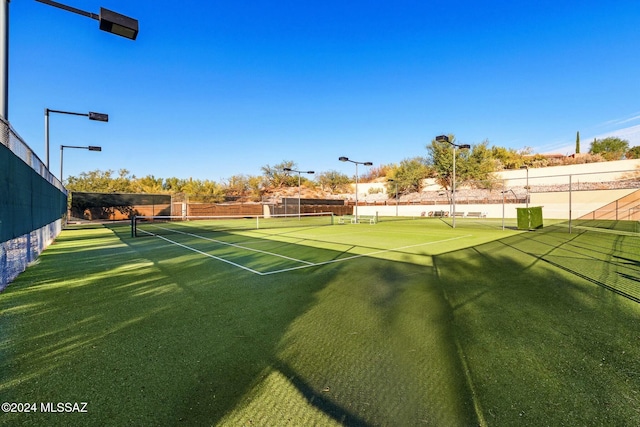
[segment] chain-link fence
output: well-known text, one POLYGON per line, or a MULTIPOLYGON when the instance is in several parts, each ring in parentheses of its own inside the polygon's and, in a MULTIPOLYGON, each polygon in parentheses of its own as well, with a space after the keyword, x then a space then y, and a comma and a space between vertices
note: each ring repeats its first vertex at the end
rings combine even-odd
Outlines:
POLYGON ((541 207, 544 219, 565 220, 569 226, 576 220, 621 221, 640 221, 640 161, 623 161, 584 165, 579 168, 561 167, 506 171, 490 182, 463 182, 458 184, 455 194, 449 190, 443 189, 432 180, 427 184, 422 192, 401 197, 396 200, 393 194, 359 194, 359 213, 364 215, 395 216, 434 216, 448 218, 478 218, 499 220, 497 225, 504 226, 504 218, 515 224, 519 208, 541 207), (633 168, 629 169, 612 170, 621 165, 633 168))

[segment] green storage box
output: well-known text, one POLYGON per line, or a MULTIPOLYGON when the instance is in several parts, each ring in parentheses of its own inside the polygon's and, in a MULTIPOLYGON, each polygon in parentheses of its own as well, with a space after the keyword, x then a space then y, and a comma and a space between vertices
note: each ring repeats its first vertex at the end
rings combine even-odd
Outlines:
POLYGON ((517 208, 517 223, 518 229, 527 230, 538 229, 543 227, 542 207, 531 207, 527 208, 517 208))

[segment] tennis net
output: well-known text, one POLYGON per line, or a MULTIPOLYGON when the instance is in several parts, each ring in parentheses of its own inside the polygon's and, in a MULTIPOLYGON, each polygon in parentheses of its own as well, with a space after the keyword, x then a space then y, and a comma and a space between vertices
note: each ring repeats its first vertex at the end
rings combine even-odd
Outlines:
POLYGON ((239 216, 133 216, 131 224, 131 233, 132 237, 150 236, 177 233, 201 233, 248 230, 290 227, 310 227, 332 225, 334 220, 332 211, 315 213, 239 216))

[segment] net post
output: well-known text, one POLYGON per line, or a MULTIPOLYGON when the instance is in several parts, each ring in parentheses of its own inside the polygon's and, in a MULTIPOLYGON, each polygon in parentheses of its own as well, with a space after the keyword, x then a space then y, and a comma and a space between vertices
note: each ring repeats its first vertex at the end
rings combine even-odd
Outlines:
POLYGON ((137 234, 135 229, 136 225, 136 215, 133 215, 131 219, 131 237, 138 237, 136 236, 137 234))

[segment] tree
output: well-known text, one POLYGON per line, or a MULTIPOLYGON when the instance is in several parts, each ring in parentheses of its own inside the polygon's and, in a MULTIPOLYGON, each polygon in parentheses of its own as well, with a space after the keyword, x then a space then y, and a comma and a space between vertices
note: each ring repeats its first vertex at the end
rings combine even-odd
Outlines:
POLYGON ((112 193, 116 192, 125 193, 131 193, 135 192, 135 188, 131 183, 134 178, 129 175, 129 171, 125 169, 121 169, 116 177, 113 170, 102 171, 98 170, 87 172, 82 172, 79 177, 71 176, 68 178, 66 188, 71 191, 80 192, 93 192, 112 193))
POLYGON ((629 148, 629 141, 621 139, 617 137, 608 137, 600 140, 595 139, 591 145, 589 153, 594 154, 600 154, 607 160, 618 160, 622 159, 629 148))
MULTIPOLYGON (((466 182, 471 182, 475 185, 479 185, 484 182, 487 186, 491 181, 491 174, 496 168, 495 162, 490 150, 487 147, 488 142, 484 141, 483 143, 473 146, 471 150, 456 149, 456 184, 460 185, 466 182)), ((436 182, 444 188, 450 190, 453 185, 453 148, 448 142, 439 142, 434 139, 427 147, 430 162, 435 172, 436 182)), ((449 140, 455 144, 455 137, 449 134, 449 140)))
MULTIPOLYGON (((451 189, 453 180, 452 181, 453 159, 452 146, 446 142, 439 142, 434 139, 427 147, 429 164, 434 168, 437 183, 446 189, 451 189)), ((449 135, 449 140, 455 144, 455 138, 453 135, 449 135)))
POLYGON ((423 180, 432 174, 432 170, 427 163, 427 159, 420 157, 416 157, 409 159, 405 159, 401 161, 400 165, 390 167, 386 178, 393 179, 393 182, 387 182, 387 193, 395 195, 396 185, 398 190, 398 195, 421 191, 423 180))
POLYGON ((486 140, 481 143, 473 146, 466 159, 467 161, 463 161, 460 173, 462 183, 466 182, 473 187, 478 188, 493 188, 496 183, 493 174, 496 169, 496 162, 492 155, 492 150, 488 148, 488 141, 486 140))
POLYGON ((163 185, 163 190, 170 193, 179 193, 183 192, 184 187, 186 184, 187 180, 183 179, 180 179, 176 177, 172 177, 164 180, 163 185))
POLYGON ((132 188, 135 193, 139 193, 156 194, 164 192, 163 183, 163 178, 155 178, 152 174, 142 178, 134 178, 132 182, 132 188))
POLYGON ((333 193, 338 191, 345 190, 352 180, 346 175, 341 173, 334 170, 317 174, 316 179, 319 184, 324 191, 328 190, 333 193))
POLYGON ((249 195, 253 201, 261 201, 262 196, 265 192, 263 177, 259 176, 249 176, 247 184, 248 184, 249 195))
POLYGON ((514 149, 510 148, 499 147, 493 146, 491 149, 491 156, 494 160, 496 170, 507 169, 515 169, 523 164, 522 155, 514 149))
POLYGON ((391 165, 381 165, 379 166, 373 166, 366 169, 365 173, 361 174, 359 178, 359 182, 371 182, 378 178, 388 176, 391 165))
POLYGON ((640 159, 640 146, 634 146, 626 152, 625 157, 628 159, 640 159))
POLYGON ((190 179, 183 188, 183 191, 193 200, 212 203, 224 201, 224 192, 221 186, 213 181, 207 180, 196 180, 190 179))
POLYGON ((298 178, 292 176, 286 172, 284 172, 284 168, 288 168, 295 169, 296 164, 292 161, 284 161, 274 166, 266 165, 261 168, 264 176, 266 185, 275 188, 297 186, 298 178))
POLYGON ((232 175, 223 185, 223 190, 226 196, 231 197, 239 197, 243 196, 247 194, 249 190, 249 177, 242 175, 232 175))

